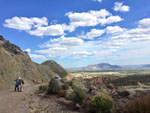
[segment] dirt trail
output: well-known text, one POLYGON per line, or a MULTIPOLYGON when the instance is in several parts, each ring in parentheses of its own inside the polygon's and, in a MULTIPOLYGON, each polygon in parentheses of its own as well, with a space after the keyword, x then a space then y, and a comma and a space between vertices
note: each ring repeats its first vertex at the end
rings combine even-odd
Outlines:
POLYGON ((36 90, 38 86, 36 85, 32 86, 28 86, 24 87, 24 91, 22 92, 14 92, 13 89, 5 90, 0 91, 0 113, 29 113, 29 106, 28 102, 31 100, 28 98, 31 94, 33 94, 35 90, 36 90))
POLYGON ((62 98, 58 98, 55 96, 50 96, 49 98, 45 98, 38 96, 35 92, 38 88, 39 85, 32 85, 24 87, 24 91, 22 92, 14 92, 13 89, 5 90, 0 91, 0 113, 80 113, 76 111, 73 111, 65 105, 60 102, 61 101, 65 102, 64 101, 62 98))

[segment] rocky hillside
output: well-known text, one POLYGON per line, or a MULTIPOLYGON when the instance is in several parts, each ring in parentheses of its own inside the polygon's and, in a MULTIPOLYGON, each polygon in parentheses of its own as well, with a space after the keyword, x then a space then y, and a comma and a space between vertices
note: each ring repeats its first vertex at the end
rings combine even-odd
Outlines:
POLYGON ((8 85, 14 83, 14 79, 15 79, 20 76, 26 80, 27 81, 31 81, 35 82, 40 81, 40 82, 45 81, 49 81, 53 76, 63 73, 63 76, 65 76, 67 72, 59 65, 55 63, 50 64, 52 65, 44 65, 46 63, 40 64, 39 64, 32 62, 28 54, 20 49, 19 47, 15 45, 10 43, 10 42, 5 40, 1 35, 0 37, 0 86, 1 88, 3 84, 4 85, 6 86, 6 84, 8 85), (58 72, 57 70, 58 67, 58 72), (54 64, 54 67, 53 65, 54 64))
POLYGON ((41 64, 42 65, 48 66, 52 71, 56 73, 62 77, 66 76, 68 74, 66 70, 60 65, 54 61, 50 60, 48 61, 46 61, 41 64))

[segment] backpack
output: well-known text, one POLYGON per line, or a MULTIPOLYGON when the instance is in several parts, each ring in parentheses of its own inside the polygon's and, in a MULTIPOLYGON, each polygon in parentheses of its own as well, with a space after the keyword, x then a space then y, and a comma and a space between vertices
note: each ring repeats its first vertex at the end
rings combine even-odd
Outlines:
POLYGON ((16 82, 17 86, 19 83, 19 79, 17 79, 16 82))

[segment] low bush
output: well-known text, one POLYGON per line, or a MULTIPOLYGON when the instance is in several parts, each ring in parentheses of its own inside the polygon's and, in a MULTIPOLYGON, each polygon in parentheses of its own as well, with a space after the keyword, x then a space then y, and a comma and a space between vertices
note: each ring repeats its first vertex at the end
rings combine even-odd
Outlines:
POLYGON ((65 90, 69 89, 69 87, 68 83, 65 83, 61 86, 63 90, 65 90))
POLYGON ((61 89, 61 86, 58 80, 54 79, 52 79, 49 83, 48 90, 48 94, 58 94, 61 89))
POLYGON ((109 112, 112 108, 113 107, 113 103, 114 103, 112 98, 109 96, 103 93, 98 93, 98 94, 92 97, 90 101, 89 99, 88 105, 90 108, 92 112, 97 113, 109 113, 109 112))
POLYGON ((40 85, 39 87, 39 91, 42 92, 49 90, 48 89, 48 85, 40 85))
POLYGON ((127 103, 125 107, 126 113, 150 113, 150 95, 145 95, 147 96, 136 98, 136 99, 131 101, 127 103))
POLYGON ((73 101, 73 102, 81 104, 86 97, 86 93, 80 88, 79 87, 75 87, 73 90, 73 92, 69 95, 68 99, 73 101))
POLYGON ((73 85, 72 82, 72 81, 68 81, 67 83, 70 87, 71 86, 73 85))

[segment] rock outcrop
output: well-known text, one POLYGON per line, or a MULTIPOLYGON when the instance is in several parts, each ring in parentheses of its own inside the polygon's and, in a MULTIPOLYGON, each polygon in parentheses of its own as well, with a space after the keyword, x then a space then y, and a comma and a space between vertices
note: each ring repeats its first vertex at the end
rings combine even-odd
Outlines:
POLYGON ((91 81, 94 83, 99 84, 103 84, 109 81, 115 80, 116 79, 120 77, 116 76, 110 76, 104 75, 106 76, 101 76, 92 78, 91 81))

